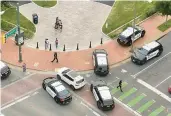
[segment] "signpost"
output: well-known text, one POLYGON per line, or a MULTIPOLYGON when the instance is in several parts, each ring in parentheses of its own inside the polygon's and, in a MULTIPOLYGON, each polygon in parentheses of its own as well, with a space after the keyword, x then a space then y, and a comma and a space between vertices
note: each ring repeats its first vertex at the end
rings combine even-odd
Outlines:
POLYGON ((5 39, 6 39, 15 34, 16 34, 17 30, 17 27, 15 27, 6 33, 5 34, 5 39))

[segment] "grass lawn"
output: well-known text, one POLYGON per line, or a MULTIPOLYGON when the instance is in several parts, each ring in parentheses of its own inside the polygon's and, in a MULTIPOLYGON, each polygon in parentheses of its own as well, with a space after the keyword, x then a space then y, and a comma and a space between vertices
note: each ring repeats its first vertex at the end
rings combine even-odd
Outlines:
MULTIPOLYGON (((14 27, 15 27, 16 23, 16 8, 9 8, 8 11, 7 9, 3 15, 1 15, 1 28, 6 31, 8 31, 14 27)), ((20 13, 20 25, 21 29, 25 31, 25 34, 26 38, 30 38, 33 37, 33 36, 36 31, 36 29, 33 23, 30 21, 20 13)))
MULTIPOLYGON (((126 23, 130 21, 134 18, 134 3, 136 2, 132 1, 115 1, 115 3, 105 23, 102 28, 102 31, 106 34, 107 34, 119 27, 126 23), (106 29, 106 23, 108 23, 108 27, 106 29)), ((136 16, 139 16, 144 14, 150 9, 154 8, 154 2, 151 3, 142 1, 137 1, 136 4, 136 16)), ((144 15, 143 18, 141 19, 144 19, 144 15)))
POLYGON ((159 26, 158 27, 159 30, 163 32, 167 30, 167 29, 171 27, 171 19, 169 20, 168 21, 164 23, 159 26))
POLYGON ((33 0, 34 3, 42 7, 46 7, 47 8, 55 6, 57 4, 57 0, 44 0, 40 1, 40 0, 39 1, 35 0, 33 0))

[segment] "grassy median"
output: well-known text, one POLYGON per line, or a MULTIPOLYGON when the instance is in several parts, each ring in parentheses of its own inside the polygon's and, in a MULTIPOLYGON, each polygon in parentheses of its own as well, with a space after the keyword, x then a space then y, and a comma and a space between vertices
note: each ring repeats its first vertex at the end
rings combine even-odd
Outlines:
POLYGON ((158 27, 159 30, 163 32, 170 28, 171 26, 171 19, 169 20, 168 21, 164 23, 159 26, 158 27))
POLYGON ((34 0, 32 1, 39 6, 47 8, 55 6, 57 4, 57 0, 44 0, 40 1, 34 0))
MULTIPOLYGON (((154 2, 151 3, 142 1, 136 1, 136 4, 135 3, 134 1, 115 1, 115 4, 114 4, 110 13, 105 23, 102 28, 102 31, 106 34, 110 33, 111 32, 119 27, 132 20, 133 20, 134 16, 134 10, 135 4, 136 6, 136 17, 140 16, 142 15, 141 19, 136 19, 141 21, 145 18, 144 14, 146 14, 149 9, 151 13, 152 8, 153 10, 154 8, 154 2), (107 29, 106 27, 106 23, 108 23, 107 29)), ((115 34, 111 34, 112 36, 115 34)))

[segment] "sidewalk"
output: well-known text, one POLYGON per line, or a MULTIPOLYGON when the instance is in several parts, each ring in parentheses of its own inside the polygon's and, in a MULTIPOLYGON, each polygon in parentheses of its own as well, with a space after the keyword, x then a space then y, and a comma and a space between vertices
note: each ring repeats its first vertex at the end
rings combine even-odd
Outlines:
MULTIPOLYGON (((59 63, 53 63, 49 62, 53 59, 53 52, 51 51, 38 50, 30 48, 24 47, 23 45, 22 50, 23 62, 27 63, 27 68, 36 70, 49 71, 55 71, 56 68, 67 67, 71 68, 78 71, 90 70, 93 69, 92 60, 92 53, 94 49, 104 49, 108 52, 109 64, 112 65, 122 61, 126 59, 131 55, 129 51, 131 49, 129 48, 120 46, 116 41, 117 40, 110 40, 110 41, 102 45, 95 48, 70 52, 58 52, 59 63)), ((145 43, 155 40, 161 36, 171 31, 171 28, 164 32, 165 33, 160 32, 157 28, 157 26, 161 24, 165 21, 165 17, 158 16, 154 16, 152 17, 141 24, 139 25, 142 26, 146 31, 146 35, 141 39, 135 42, 134 46, 141 46, 145 43)), ((23 66, 21 65, 23 64, 18 62, 18 48, 14 43, 13 39, 8 39, 6 44, 2 45, 2 60, 10 64, 18 66, 23 66)))

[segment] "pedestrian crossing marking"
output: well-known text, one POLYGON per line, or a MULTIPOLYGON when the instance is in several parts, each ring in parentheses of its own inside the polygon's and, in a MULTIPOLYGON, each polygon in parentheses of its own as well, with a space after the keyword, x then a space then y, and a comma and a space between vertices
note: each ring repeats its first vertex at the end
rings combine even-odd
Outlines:
POLYGON ((125 98, 137 91, 137 89, 135 88, 131 88, 130 90, 125 93, 121 96, 119 98, 120 101, 124 100, 125 98))
POLYGON ((139 95, 141 96, 136 97, 136 98, 131 100, 127 105, 130 107, 134 106, 136 104, 143 99, 146 95, 144 94, 139 95))
MULTIPOLYGON (((114 94, 118 91, 119 91, 119 88, 115 87, 117 88, 113 88, 111 91, 112 96, 114 94)), ((122 84, 122 88, 124 88, 128 83, 127 82, 123 82, 122 84)))
POLYGON ((166 115, 169 116, 171 116, 171 114, 166 115))
POLYGON ((152 101, 149 101, 138 109, 137 112, 141 113, 145 111, 147 109, 154 103, 156 102, 154 100, 150 100, 152 101))
POLYGON ((165 108, 166 107, 162 106, 161 107, 152 112, 149 116, 156 116, 164 110, 165 108))

